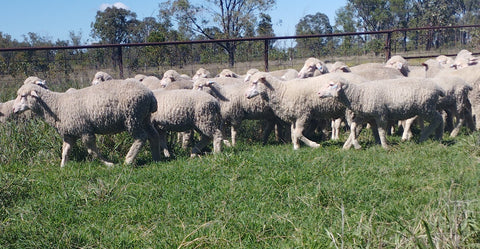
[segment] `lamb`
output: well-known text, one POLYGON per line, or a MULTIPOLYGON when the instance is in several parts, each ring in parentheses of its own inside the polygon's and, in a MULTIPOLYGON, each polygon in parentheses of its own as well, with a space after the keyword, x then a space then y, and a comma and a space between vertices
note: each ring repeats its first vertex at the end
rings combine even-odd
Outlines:
POLYGON ((191 156, 198 155, 207 144, 209 140, 213 140, 213 152, 218 154, 221 150, 222 134, 222 122, 219 102, 212 96, 206 93, 199 91, 195 91, 182 89, 168 91, 156 90, 152 91, 158 102, 158 111, 152 114, 151 120, 160 135, 160 145, 166 157, 170 157, 166 141, 166 131, 173 131, 182 132, 194 129, 201 134, 201 139, 193 147, 191 156))
POLYGON ((253 75, 250 81, 250 87, 245 94, 247 98, 252 98, 259 95, 268 101, 268 105, 272 108, 276 116, 286 122, 291 124, 291 134, 294 151, 300 148, 299 140, 307 145, 315 148, 321 145, 307 138, 303 133, 304 127, 307 122, 311 120, 338 118, 345 114, 345 107, 339 102, 335 100, 321 99, 316 96, 316 89, 329 83, 323 78, 317 77, 302 79, 296 79, 288 81, 282 81, 266 73, 263 72, 253 75))
POLYGON ((353 84, 342 78, 338 78, 330 83, 327 87, 322 88, 318 93, 321 98, 333 97, 341 102, 355 115, 350 122, 351 133, 344 145, 344 149, 348 149, 353 145, 356 149, 360 149, 361 147, 357 140, 357 124, 367 121, 373 126, 374 130, 378 130, 378 134, 374 133, 377 143, 380 142, 383 148, 388 149, 386 138, 386 131, 388 120, 401 120, 411 118, 417 115, 430 122, 429 126, 423 130, 419 141, 421 142, 427 139, 430 134, 435 130, 436 132, 436 139, 441 139, 443 132, 443 119, 439 112, 436 110, 439 97, 443 95, 443 91, 432 81, 421 79, 403 78, 373 81, 360 84, 353 84))
POLYGON ((114 165, 102 157, 97 148, 95 134, 113 134, 126 131, 133 137, 134 141, 125 159, 125 164, 131 164, 148 137, 151 148, 153 160, 159 160, 160 152, 159 147, 159 136, 150 122, 151 113, 157 111, 157 103, 155 97, 151 91, 136 81, 128 81, 112 80, 107 84, 99 84, 76 90, 70 93, 62 93, 54 92, 33 84, 25 84, 18 90, 13 109, 16 114, 30 109, 37 115, 44 119, 47 123, 54 127, 63 139, 61 167, 64 167, 68 159, 69 153, 78 138, 81 138, 89 153, 96 157, 108 166, 114 165))
MULTIPOLYGON (((193 89, 196 90, 200 90, 210 94, 218 99, 220 103, 221 115, 223 120, 227 123, 231 125, 231 147, 236 145, 236 137, 237 131, 244 119, 259 120, 266 120, 266 126, 263 132, 263 144, 265 145, 277 119, 272 110, 268 107, 267 102, 260 98, 250 99, 246 99, 243 95, 243 93, 249 85, 242 82, 235 84, 221 85, 215 82, 214 79, 208 79, 202 78, 195 81, 193 89)), ((228 145, 230 144, 226 139, 224 143, 228 145)))

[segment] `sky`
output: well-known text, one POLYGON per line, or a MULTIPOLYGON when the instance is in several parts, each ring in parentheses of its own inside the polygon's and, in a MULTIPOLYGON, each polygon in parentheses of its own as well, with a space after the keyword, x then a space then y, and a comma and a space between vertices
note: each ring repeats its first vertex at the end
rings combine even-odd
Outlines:
MULTIPOLYGON (((8 1, 2 1, 0 12, 0 32, 4 35, 9 35, 14 39, 21 42, 28 33, 32 32, 53 41, 62 40, 70 40, 70 32, 74 32, 77 35, 81 34, 81 40, 82 44, 90 44, 94 41, 91 37, 91 24, 95 19, 96 13, 103 8, 114 5, 125 8, 137 14, 137 19, 141 20, 146 17, 157 17, 160 3, 166 0, 115 0, 113 1, 103 0, 10 0, 8 1)), ((277 0, 273 9, 267 12, 272 18, 272 22, 275 34, 278 36, 287 36, 294 35, 295 31, 295 26, 303 16, 320 12, 326 14, 329 18, 332 25, 334 24, 335 11, 346 5, 346 0, 277 0)))

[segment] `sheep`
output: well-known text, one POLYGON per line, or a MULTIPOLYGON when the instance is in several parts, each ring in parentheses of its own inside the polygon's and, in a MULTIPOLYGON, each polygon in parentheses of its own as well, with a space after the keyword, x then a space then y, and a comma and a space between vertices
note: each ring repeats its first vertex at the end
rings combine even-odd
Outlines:
POLYGON ((208 70, 203 68, 199 68, 196 72, 192 77, 192 80, 195 80, 199 78, 211 78, 212 76, 212 75, 208 70))
POLYGON ((351 70, 344 62, 338 61, 332 64, 328 63, 326 64, 328 72, 332 73, 337 72, 351 72, 351 70))
POLYGON ((109 80, 113 80, 113 77, 107 73, 102 71, 98 71, 94 76, 93 81, 92 79, 91 85, 95 85, 109 80))
POLYGON ((360 149, 361 147, 357 140, 357 125, 364 121, 369 121, 375 130, 378 130, 378 134, 374 133, 377 144, 379 141, 383 148, 388 149, 386 138, 386 130, 388 120, 398 120, 411 118, 417 115, 429 121, 430 125, 421 132, 420 142, 426 140, 431 133, 436 129, 436 139, 441 139, 443 132, 443 120, 440 114, 436 109, 439 97, 443 95, 443 91, 433 82, 425 79, 407 78, 392 79, 373 81, 360 84, 353 84, 342 78, 339 78, 331 81, 329 85, 319 90, 317 95, 321 98, 333 97, 343 103, 354 115, 353 119, 350 121, 351 131, 350 135, 342 148, 349 149, 353 143, 354 149, 360 149))
POLYGON ((464 49, 464 50, 459 51, 459 52, 456 57, 452 66, 453 67, 457 69, 464 68, 473 65, 477 64, 477 58, 473 57, 472 53, 469 51, 464 49))
POLYGON ((215 82, 214 79, 208 79, 202 78, 195 81, 193 89, 196 90, 200 90, 210 94, 218 99, 220 103, 221 113, 222 119, 227 123, 231 125, 231 143, 224 139, 224 143, 228 145, 235 146, 236 144, 236 137, 237 131, 244 119, 259 120, 266 120, 266 126, 263 132, 263 144, 265 145, 277 119, 272 110, 268 106, 266 102, 260 98, 251 99, 247 99, 242 95, 248 86, 248 85, 242 82, 235 84, 222 85, 215 82))
POLYGON ((275 115, 284 121, 291 124, 291 134, 294 151, 300 148, 299 140, 311 147, 315 148, 321 145, 309 139, 303 134, 304 126, 309 120, 320 119, 339 118, 345 114, 345 108, 340 102, 333 100, 320 99, 315 94, 315 89, 328 83, 323 78, 317 77, 301 79, 296 79, 288 81, 282 81, 264 72, 260 72, 252 76, 249 89, 245 92, 246 98, 252 98, 258 95, 267 100, 275 115))
POLYGON ((390 68, 392 68, 400 71, 404 76, 408 76, 409 72, 409 69, 407 60, 403 58, 403 57, 399 55, 394 55, 396 56, 392 56, 385 64, 385 67, 390 68))
POLYGON ((145 76, 141 81, 141 83, 151 90, 154 90, 163 88, 166 86, 163 86, 160 79, 155 76, 145 76))
MULTIPOLYGON (((10 100, 3 103, 0 103, 0 123, 4 123, 14 117, 13 109, 14 101, 16 100, 10 100)), ((49 89, 48 88, 46 84, 46 81, 35 76, 30 76, 24 80, 24 85, 27 84, 35 84, 45 89, 49 89)), ((23 118, 30 118, 31 116, 31 112, 24 112, 23 118)))
POLYGON ((318 69, 319 74, 323 74, 328 73, 328 70, 324 62, 316 58, 312 57, 310 57, 305 61, 304 65, 299 72, 297 76, 299 78, 306 78, 311 77, 319 75, 317 74, 316 74, 318 69))
POLYGON ((171 89, 192 89, 193 85, 193 81, 188 76, 184 75, 180 75, 179 73, 174 70, 168 70, 163 74, 163 78, 161 80, 161 84, 164 88, 171 89))
POLYGON ((227 77, 236 78, 240 78, 240 76, 231 70, 229 69, 224 69, 215 77, 227 77))
POLYGON ((404 78, 405 76, 397 69, 391 68, 384 65, 380 63, 365 63, 356 66, 350 67, 351 73, 361 76, 369 80, 376 80, 389 79, 404 78))
POLYGON ((160 135, 160 145, 166 157, 170 157, 166 141, 166 131, 173 131, 182 132, 194 129, 201 134, 201 138, 199 142, 195 144, 191 152, 192 157, 199 154, 203 148, 207 145, 208 141, 213 139, 213 152, 218 154, 221 150, 221 143, 223 138, 222 133, 222 122, 219 102, 212 96, 204 92, 181 89, 176 90, 165 91, 161 90, 154 90, 153 93, 157 100, 158 105, 157 112, 153 113, 151 117, 151 122, 157 130, 160 135))
POLYGON ((95 134, 113 134, 126 131, 133 137, 134 141, 125 159, 125 164, 131 164, 147 138, 149 139, 153 160, 159 160, 159 136, 150 122, 151 113, 156 111, 157 105, 155 97, 151 91, 136 81, 126 81, 112 80, 107 84, 98 84, 67 93, 54 92, 33 84, 25 84, 18 90, 13 109, 16 114, 30 109, 49 124, 54 127, 63 139, 61 167, 64 167, 68 159, 69 153, 78 138, 81 138, 89 153, 96 157, 108 166, 114 165, 101 156, 95 144, 95 134))

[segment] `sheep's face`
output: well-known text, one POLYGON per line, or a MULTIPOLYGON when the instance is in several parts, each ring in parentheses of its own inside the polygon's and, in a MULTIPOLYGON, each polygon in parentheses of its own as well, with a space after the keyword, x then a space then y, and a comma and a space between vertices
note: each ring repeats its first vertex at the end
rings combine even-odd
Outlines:
POLYGON ((334 97, 338 97, 339 93, 339 92, 342 88, 342 84, 339 82, 335 82, 331 81, 326 87, 318 92, 319 97, 321 98, 334 97))
POLYGON ((263 84, 262 85, 266 84, 266 76, 263 74, 259 74, 252 76, 252 77, 250 81, 250 86, 247 90, 245 94, 246 97, 249 98, 249 99, 261 94, 262 93, 262 89, 260 89, 259 84, 263 84))
POLYGON ((193 85, 193 90, 195 90, 208 91, 208 90, 215 82, 211 80, 209 80, 205 78, 200 78, 196 80, 193 85))
POLYGON ((311 58, 307 59, 304 65, 298 74, 298 78, 306 78, 315 76, 315 73, 317 69, 321 74, 328 72, 326 70, 326 69, 325 65, 319 60, 315 58, 311 58))
POLYGON ((97 72, 94 77, 91 83, 91 85, 95 85, 109 80, 113 80, 113 77, 112 77, 108 74, 104 72, 97 72))
POLYGON ((24 92, 22 88, 17 92, 17 97, 14 102, 13 107, 13 112, 16 113, 20 113, 30 109, 33 107, 36 101, 39 97, 36 91, 34 90, 29 90, 25 91, 24 92))
POLYGON ((211 74, 210 73, 208 70, 201 68, 200 68, 192 78, 194 80, 201 78, 206 78, 210 77, 211 74))

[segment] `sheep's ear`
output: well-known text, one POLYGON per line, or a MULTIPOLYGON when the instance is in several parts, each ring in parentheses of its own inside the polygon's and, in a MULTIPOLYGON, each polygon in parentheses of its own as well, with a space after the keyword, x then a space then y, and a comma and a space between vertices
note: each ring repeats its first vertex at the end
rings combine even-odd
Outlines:
POLYGON ((30 93, 30 95, 36 98, 39 98, 39 96, 35 90, 32 90, 30 93))

